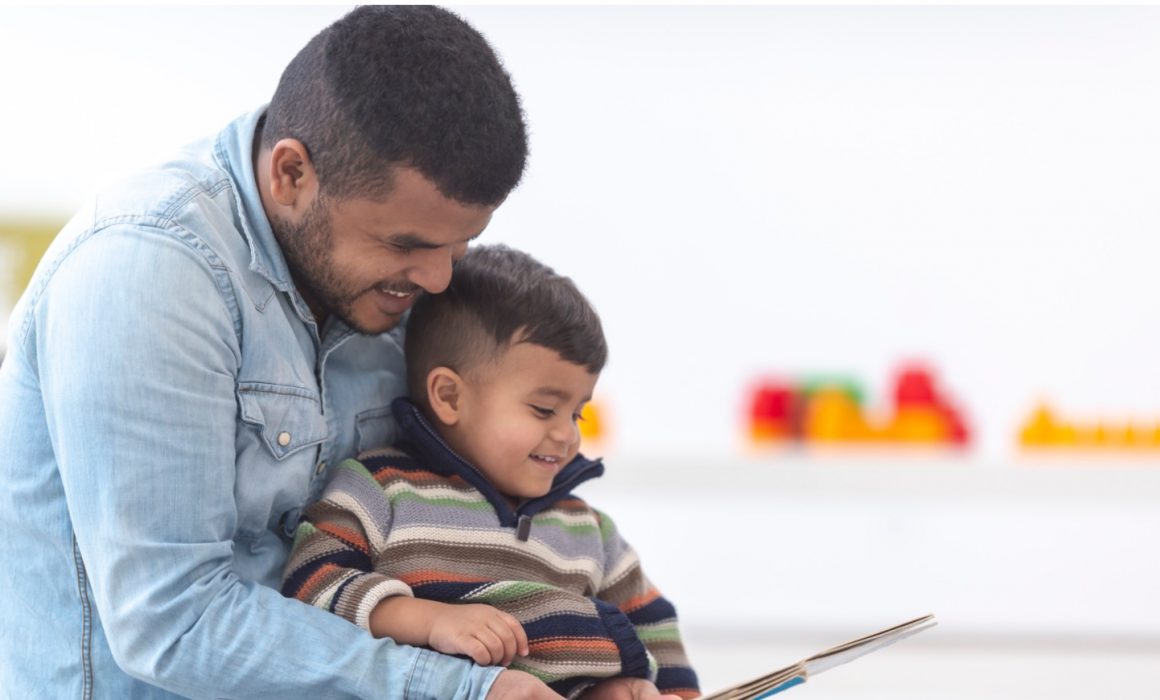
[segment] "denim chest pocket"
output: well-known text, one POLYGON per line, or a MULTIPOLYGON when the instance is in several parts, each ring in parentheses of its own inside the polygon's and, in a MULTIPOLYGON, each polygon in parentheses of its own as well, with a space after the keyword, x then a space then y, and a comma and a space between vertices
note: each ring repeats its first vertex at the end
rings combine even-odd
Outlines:
POLYGON ((242 420, 259 429, 263 441, 276 460, 281 460, 307 447, 320 444, 327 438, 327 430, 318 399, 308 390, 295 387, 254 383, 241 383, 238 393, 242 420))
POLYGON ((238 509, 238 535, 247 538, 259 537, 263 531, 276 528, 285 513, 301 506, 308 498, 311 480, 316 471, 321 446, 329 435, 317 394, 306 388, 255 382, 243 382, 237 387, 241 424, 237 440, 237 464, 235 493, 238 509))

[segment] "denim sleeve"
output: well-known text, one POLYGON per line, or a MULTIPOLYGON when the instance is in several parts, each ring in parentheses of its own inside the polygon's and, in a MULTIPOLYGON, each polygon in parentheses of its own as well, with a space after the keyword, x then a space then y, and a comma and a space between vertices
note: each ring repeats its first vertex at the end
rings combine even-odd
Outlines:
POLYGON ((52 446, 57 458, 75 534, 91 584, 100 621, 117 664, 130 675, 185 696, 267 698, 484 698, 498 672, 429 651, 378 640, 338 617, 282 597, 278 591, 241 579, 231 566, 238 514, 235 499, 236 378, 240 353, 225 290, 228 273, 190 237, 144 226, 124 226, 92 235, 65 258, 36 304, 36 355, 52 446))

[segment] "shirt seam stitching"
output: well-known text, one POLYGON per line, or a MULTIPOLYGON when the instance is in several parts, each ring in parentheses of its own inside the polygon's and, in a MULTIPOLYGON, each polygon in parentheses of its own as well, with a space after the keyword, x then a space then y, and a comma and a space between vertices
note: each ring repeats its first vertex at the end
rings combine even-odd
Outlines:
POLYGON ((409 672, 404 688, 404 700, 414 697, 414 693, 412 689, 416 682, 418 676, 420 680, 427 675, 426 668, 429 656, 424 650, 418 650, 417 657, 409 672))
POLYGON ((74 563, 76 568, 79 600, 81 604, 82 618, 81 652, 82 674, 82 699, 89 700, 93 697, 93 674, 91 654, 92 621, 91 608, 91 602, 88 596, 87 576, 77 540, 74 533, 73 542, 74 563))

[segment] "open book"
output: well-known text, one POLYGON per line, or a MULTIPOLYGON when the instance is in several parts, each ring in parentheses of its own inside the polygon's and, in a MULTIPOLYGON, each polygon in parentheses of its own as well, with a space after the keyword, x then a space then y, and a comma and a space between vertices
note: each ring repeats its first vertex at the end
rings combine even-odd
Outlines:
POLYGON ((703 696, 701 700, 756 700, 767 697, 804 682, 810 677, 834 667, 845 663, 936 625, 933 615, 927 615, 831 648, 785 668, 714 693, 703 696))

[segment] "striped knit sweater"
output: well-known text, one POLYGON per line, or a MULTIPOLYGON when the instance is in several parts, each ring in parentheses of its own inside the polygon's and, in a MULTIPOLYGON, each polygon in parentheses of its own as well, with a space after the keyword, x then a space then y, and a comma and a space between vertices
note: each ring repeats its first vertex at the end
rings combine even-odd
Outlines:
POLYGON ((637 555, 618 533, 611 519, 570 494, 573 487, 604 472, 602 463, 578 456, 557 477, 550 494, 512 507, 478 470, 454 453, 410 401, 398 399, 392 407, 405 438, 396 447, 368 453, 342 463, 318 502, 310 507, 299 527, 283 579, 283 594, 333 612, 368 630, 370 612, 384 597, 406 595, 450 603, 485 603, 511 614, 522 624, 529 640, 530 655, 516 658, 509 667, 534 674, 563 696, 575 697, 600 679, 621 676, 651 678, 663 692, 694 698, 699 692, 695 673, 689 665, 678 633, 675 609, 644 576, 637 555))

